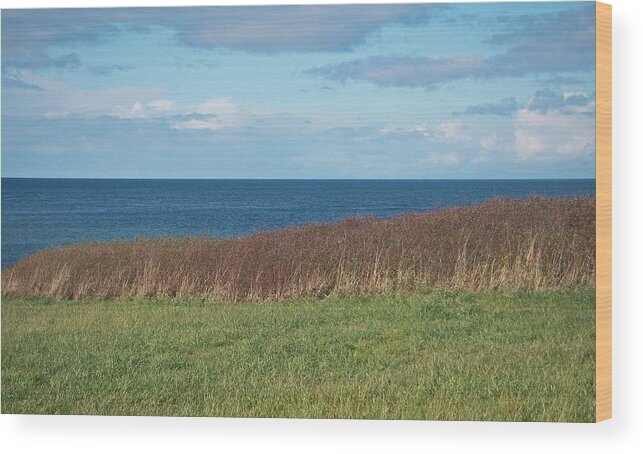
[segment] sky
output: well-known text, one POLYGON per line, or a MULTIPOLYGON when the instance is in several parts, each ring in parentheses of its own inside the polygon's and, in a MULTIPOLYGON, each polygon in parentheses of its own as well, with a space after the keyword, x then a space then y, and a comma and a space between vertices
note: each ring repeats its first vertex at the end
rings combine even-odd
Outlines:
POLYGON ((2 10, 2 177, 146 178, 595 178, 595 11, 594 2, 532 3, 493 3, 85 9, 2 10))

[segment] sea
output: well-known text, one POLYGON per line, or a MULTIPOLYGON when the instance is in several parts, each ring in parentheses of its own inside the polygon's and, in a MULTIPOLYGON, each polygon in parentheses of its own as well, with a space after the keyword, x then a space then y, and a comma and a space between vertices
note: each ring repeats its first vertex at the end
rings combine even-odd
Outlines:
POLYGON ((53 179, 1 178, 1 263, 4 268, 21 258, 43 249, 80 242, 125 239, 158 236, 209 235, 222 238, 247 235, 257 232, 314 222, 334 222, 348 217, 371 215, 380 218, 388 218, 405 213, 423 211, 444 207, 477 204, 497 197, 524 198, 531 196, 564 197, 595 194, 595 179, 541 180, 255 180, 53 179))

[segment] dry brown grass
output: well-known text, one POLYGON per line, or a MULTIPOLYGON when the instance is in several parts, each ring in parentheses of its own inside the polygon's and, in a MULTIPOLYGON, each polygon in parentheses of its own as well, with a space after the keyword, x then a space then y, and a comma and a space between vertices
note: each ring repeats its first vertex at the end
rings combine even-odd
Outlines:
POLYGON ((155 297, 204 297, 238 301, 244 300, 418 291, 434 288, 461 288, 470 290, 517 288, 543 289, 595 285, 595 198, 584 197, 564 199, 495 200, 477 206, 445 209, 382 220, 369 217, 347 219, 334 225, 314 224, 223 240, 201 237, 188 237, 176 239, 141 239, 130 242, 88 243, 46 250, 21 260, 2 272, 2 293, 14 296, 32 295, 60 299, 155 297))

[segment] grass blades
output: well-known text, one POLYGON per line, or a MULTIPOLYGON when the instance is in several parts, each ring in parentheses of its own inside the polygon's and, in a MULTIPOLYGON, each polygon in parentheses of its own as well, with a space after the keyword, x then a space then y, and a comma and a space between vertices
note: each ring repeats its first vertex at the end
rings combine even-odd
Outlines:
POLYGON ((253 304, 214 304, 201 299, 142 299, 126 301, 60 302, 36 298, 2 298, 2 413, 341 418, 589 422, 594 419, 595 315, 593 288, 541 292, 433 292, 411 296, 334 297, 253 304))

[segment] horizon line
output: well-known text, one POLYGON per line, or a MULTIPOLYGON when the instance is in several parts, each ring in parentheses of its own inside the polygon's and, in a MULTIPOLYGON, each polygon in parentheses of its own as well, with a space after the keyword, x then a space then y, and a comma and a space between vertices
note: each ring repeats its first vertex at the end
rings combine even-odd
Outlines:
POLYGON ((21 176, 1 176, 0 179, 23 179, 56 180, 158 180, 181 181, 191 180, 200 181, 220 181, 224 180, 233 181, 335 181, 456 181, 461 180, 494 181, 503 180, 507 181, 526 180, 542 181, 555 180, 596 180, 596 177, 580 177, 528 178, 232 178, 228 177, 218 178, 199 178, 195 177, 179 178, 157 177, 43 177, 21 176))

